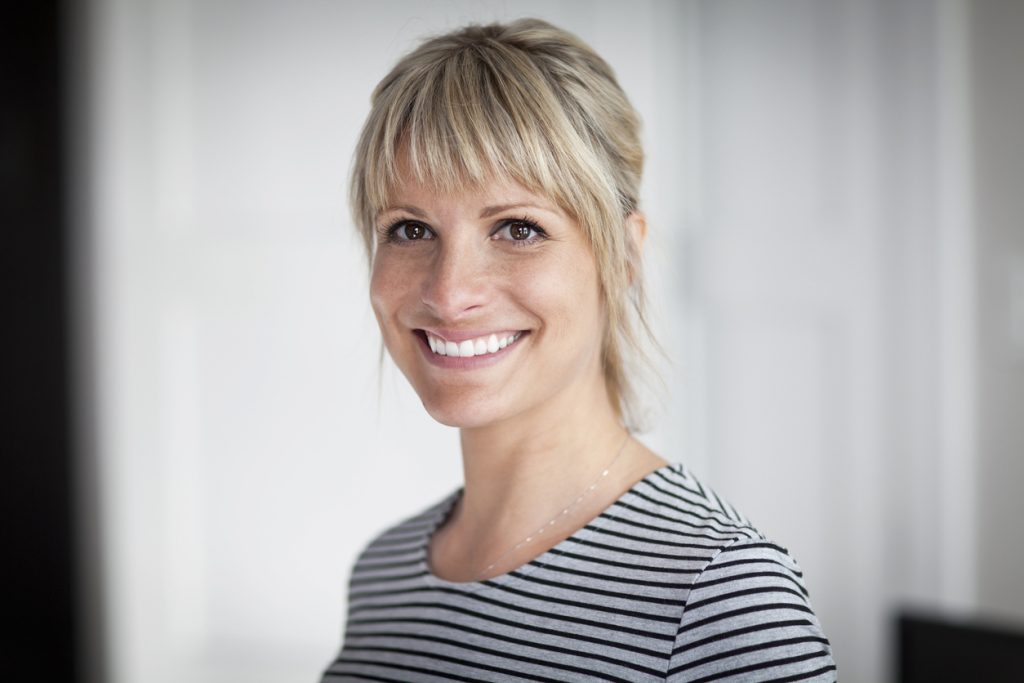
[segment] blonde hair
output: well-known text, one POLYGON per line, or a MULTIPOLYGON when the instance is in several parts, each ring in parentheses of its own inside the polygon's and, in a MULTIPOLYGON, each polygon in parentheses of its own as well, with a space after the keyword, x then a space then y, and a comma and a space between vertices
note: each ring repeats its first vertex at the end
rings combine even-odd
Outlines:
POLYGON ((643 162, 639 119, 606 62, 578 37, 538 19, 522 19, 506 24, 472 25, 427 40, 400 60, 373 92, 371 110, 356 148, 350 188, 352 213, 372 262, 376 216, 385 208, 398 181, 400 160, 404 157, 414 178, 443 192, 480 187, 494 177, 509 178, 555 202, 582 227, 595 255, 607 319, 602 360, 609 396, 627 426, 636 427, 637 407, 625 351, 631 350, 637 359, 646 359, 641 339, 651 339, 646 320, 639 247, 628 231, 627 220, 637 209, 643 162))

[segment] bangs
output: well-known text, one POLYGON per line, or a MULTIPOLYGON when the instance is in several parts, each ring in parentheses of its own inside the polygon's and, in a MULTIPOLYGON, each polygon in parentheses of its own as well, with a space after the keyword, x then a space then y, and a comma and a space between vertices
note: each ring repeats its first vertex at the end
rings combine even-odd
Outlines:
POLYGON ((521 51, 493 41, 442 54, 381 83, 373 94, 373 110, 362 142, 366 147, 359 156, 365 165, 364 172, 354 174, 354 181, 365 186, 353 189, 353 197, 366 203, 357 207, 363 221, 374 222, 380 211, 387 206, 405 171, 416 181, 443 195, 477 189, 496 179, 512 179, 531 191, 547 196, 577 221, 584 218, 574 207, 593 205, 596 197, 584 188, 597 184, 603 191, 600 195, 615 194, 604 177, 592 170, 602 166, 567 114, 564 106, 537 65, 521 51))

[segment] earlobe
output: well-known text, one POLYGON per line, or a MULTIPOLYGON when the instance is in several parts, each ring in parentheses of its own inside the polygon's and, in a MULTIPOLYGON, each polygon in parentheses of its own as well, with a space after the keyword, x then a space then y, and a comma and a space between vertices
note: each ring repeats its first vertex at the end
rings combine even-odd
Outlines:
POLYGON ((648 226, 646 218, 644 214, 635 210, 626 218, 628 231, 632 242, 633 252, 629 261, 629 283, 632 287, 637 276, 637 271, 642 260, 643 247, 647 236, 648 226))
POLYGON ((636 251, 638 255, 642 253, 648 230, 648 226, 646 216, 642 213, 638 211, 633 211, 627 218, 627 224, 630 235, 634 243, 636 251))

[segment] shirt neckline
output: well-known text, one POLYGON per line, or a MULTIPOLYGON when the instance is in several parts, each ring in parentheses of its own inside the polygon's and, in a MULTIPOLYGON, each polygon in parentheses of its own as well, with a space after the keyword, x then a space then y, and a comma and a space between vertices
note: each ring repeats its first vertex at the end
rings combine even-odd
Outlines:
POLYGON ((432 588, 467 593, 475 593, 507 586, 530 574, 541 566, 556 559, 561 551, 565 551, 570 546, 574 545, 574 541, 585 540, 595 533, 592 528, 593 523, 613 509, 640 487, 657 476, 672 471, 681 471, 681 463, 669 463, 652 471, 636 482, 625 492, 569 536, 536 557, 502 574, 480 581, 457 582, 444 579, 434 574, 429 565, 428 558, 429 543, 433 535, 448 517, 465 489, 461 486, 437 505, 421 538, 419 568, 425 584, 432 588))

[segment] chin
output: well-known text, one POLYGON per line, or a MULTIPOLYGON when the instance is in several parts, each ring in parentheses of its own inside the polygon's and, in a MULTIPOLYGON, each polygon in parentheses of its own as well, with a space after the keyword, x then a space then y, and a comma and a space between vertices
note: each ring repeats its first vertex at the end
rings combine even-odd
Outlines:
POLYGON ((462 429, 468 429, 482 427, 500 421, 509 416, 495 406, 481 405, 477 400, 465 397, 422 400, 423 407, 435 421, 446 426, 462 429))

